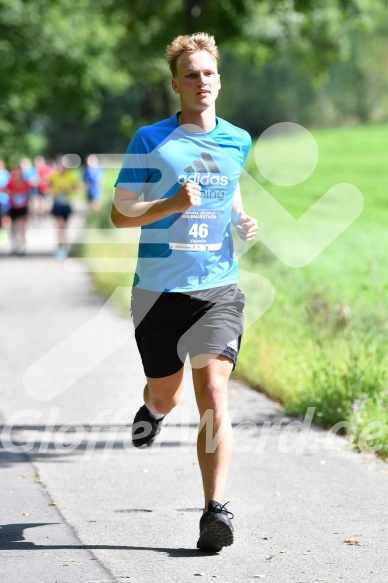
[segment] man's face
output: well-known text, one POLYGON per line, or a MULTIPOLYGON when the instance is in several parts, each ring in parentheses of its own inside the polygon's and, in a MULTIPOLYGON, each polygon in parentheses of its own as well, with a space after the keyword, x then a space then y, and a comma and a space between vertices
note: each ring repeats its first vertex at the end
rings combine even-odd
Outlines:
POLYGON ((179 94, 182 106, 197 112, 205 111, 208 107, 213 105, 217 97, 221 85, 216 62, 207 51, 199 51, 194 53, 183 53, 179 58, 177 62, 177 71, 176 75, 172 80, 172 86, 175 93, 179 94))

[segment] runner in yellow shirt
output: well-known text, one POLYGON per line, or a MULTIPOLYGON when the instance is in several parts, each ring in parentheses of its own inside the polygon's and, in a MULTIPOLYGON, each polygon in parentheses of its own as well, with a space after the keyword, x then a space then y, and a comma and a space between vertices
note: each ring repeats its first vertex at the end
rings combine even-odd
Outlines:
POLYGON ((58 230, 58 247, 54 255, 59 259, 66 259, 68 252, 66 244, 66 229, 68 224, 68 220, 73 211, 70 200, 72 196, 77 189, 79 184, 79 180, 74 170, 69 169, 64 166, 60 158, 57 163, 57 169, 50 178, 51 192, 54 198, 51 214, 56 218, 58 230))

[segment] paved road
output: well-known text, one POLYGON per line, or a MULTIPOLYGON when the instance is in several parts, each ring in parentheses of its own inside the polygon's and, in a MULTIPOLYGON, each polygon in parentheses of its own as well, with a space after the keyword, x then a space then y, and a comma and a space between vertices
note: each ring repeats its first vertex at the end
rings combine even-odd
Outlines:
POLYGON ((0 453, 1 524, 0 533, 0 570, 2 583, 85 583, 127 580, 142 583, 207 580, 229 583, 262 579, 266 583, 310 583, 316 581, 352 583, 388 581, 387 526, 388 466, 370 455, 355 453, 344 440, 307 424, 292 428, 281 407, 237 382, 230 381, 230 401, 235 437, 235 451, 226 495, 235 516, 236 543, 215 556, 197 552, 196 545, 202 502, 200 476, 196 461, 195 441, 197 418, 188 366, 182 403, 170 416, 153 450, 139 451, 132 447, 129 437, 131 419, 140 404, 144 379, 130 320, 122 317, 104 299, 95 295, 88 275, 52 258, 54 235, 49 220, 30 232, 30 257, 10 257, 0 249, 0 387, 3 448, 0 453))

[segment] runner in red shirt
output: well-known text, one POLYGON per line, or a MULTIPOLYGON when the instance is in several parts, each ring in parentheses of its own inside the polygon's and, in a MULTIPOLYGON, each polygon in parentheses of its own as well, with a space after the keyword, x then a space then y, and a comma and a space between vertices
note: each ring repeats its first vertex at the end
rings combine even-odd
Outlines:
POLYGON ((23 177, 20 164, 11 170, 10 178, 5 189, 10 198, 10 206, 9 215, 12 221, 12 253, 19 255, 24 255, 26 250, 26 233, 30 185, 23 177))

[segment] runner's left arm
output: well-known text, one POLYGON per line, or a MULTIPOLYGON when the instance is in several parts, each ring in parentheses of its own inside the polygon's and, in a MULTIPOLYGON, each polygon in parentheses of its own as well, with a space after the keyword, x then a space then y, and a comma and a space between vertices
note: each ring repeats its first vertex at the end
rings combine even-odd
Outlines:
POLYGON ((238 184, 234 194, 232 209, 232 222, 236 229, 240 239, 247 242, 253 240, 256 236, 259 227, 256 219, 250 216, 245 213, 241 193, 240 187, 238 184))

